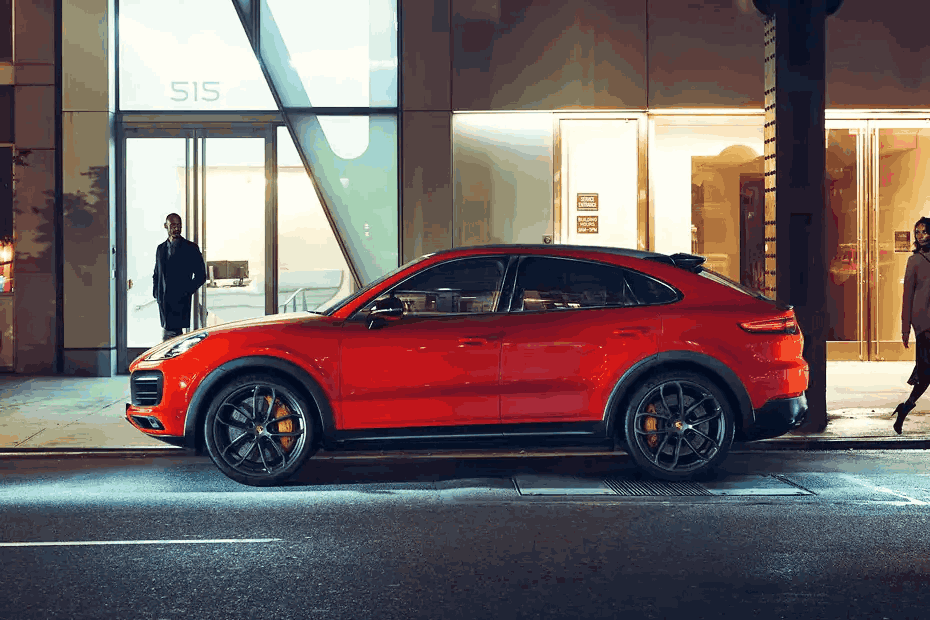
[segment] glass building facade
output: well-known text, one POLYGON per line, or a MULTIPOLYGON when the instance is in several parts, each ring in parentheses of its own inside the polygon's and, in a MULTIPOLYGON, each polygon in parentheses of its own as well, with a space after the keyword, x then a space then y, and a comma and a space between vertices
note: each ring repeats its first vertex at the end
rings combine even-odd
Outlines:
MULTIPOLYGON (((407 260, 442 248, 487 243, 593 244, 705 255, 712 269, 756 287, 764 271, 762 18, 749 1, 707 5, 681 0, 658 2, 497 3, 358 0, 334 3, 300 0, 107 0, 52 3, 24 0, 10 4, 9 45, 0 44, 0 168, 10 168, 10 202, 0 213, 0 370, 104 375, 124 371, 133 356, 160 340, 158 317, 148 284, 167 213, 182 215, 185 236, 199 243, 211 273, 195 301, 195 326, 306 309, 347 294, 407 260)), ((864 0, 847 0, 827 24, 827 158, 828 354, 831 359, 908 359, 896 336, 900 285, 913 221, 929 212, 923 173, 930 81, 922 69, 928 49, 900 11, 886 10, 878 23, 864 0)))

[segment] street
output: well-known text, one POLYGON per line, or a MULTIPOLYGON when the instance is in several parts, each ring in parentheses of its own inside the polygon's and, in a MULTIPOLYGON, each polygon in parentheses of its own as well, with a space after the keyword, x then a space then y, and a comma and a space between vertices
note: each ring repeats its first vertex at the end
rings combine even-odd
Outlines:
POLYGON ((930 616, 930 459, 923 450, 806 452, 792 450, 732 453, 715 476, 684 485, 659 484, 639 477, 626 455, 538 457, 313 459, 287 488, 259 489, 241 486, 221 475, 206 457, 86 458, 6 458, 0 462, 0 560, 4 568, 0 618, 140 618, 145 619, 216 618, 924 618, 930 616))

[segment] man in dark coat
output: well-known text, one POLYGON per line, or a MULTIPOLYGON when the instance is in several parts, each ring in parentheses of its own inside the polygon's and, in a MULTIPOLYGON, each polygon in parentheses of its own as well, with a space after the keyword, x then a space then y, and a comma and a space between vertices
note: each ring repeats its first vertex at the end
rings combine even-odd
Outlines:
POLYGON ((202 254, 197 244, 181 237, 182 223, 179 215, 172 213, 167 216, 164 226, 168 234, 168 239, 157 247, 153 283, 153 294, 158 304, 164 341, 182 334, 182 329, 190 327, 192 295, 206 282, 206 270, 202 254))

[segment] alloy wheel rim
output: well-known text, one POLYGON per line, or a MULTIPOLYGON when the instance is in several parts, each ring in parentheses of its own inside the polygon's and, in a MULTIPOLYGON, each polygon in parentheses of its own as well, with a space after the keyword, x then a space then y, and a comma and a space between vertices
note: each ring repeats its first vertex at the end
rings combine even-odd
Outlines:
POLYGON ((727 429, 723 410, 718 400, 703 387, 693 382, 677 380, 661 383, 647 393, 638 406, 633 420, 636 447, 654 466, 669 472, 684 473, 700 469, 708 464, 719 452, 726 436, 727 429))
POLYGON ((214 420, 212 431, 219 456, 233 470, 246 476, 271 477, 290 467, 301 452, 307 437, 307 421, 305 413, 299 403, 287 392, 270 384, 258 383, 241 387, 226 397, 220 405, 214 420))

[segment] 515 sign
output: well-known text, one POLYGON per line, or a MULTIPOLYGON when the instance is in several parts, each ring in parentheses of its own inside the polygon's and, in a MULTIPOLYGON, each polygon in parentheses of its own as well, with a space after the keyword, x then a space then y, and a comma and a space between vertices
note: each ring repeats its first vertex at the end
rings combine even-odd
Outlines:
POLYGON ((174 94, 171 98, 173 101, 180 102, 186 101, 190 98, 194 101, 217 101, 220 97, 220 93, 218 89, 220 82, 212 81, 193 82, 183 81, 171 81, 171 89, 174 94))

